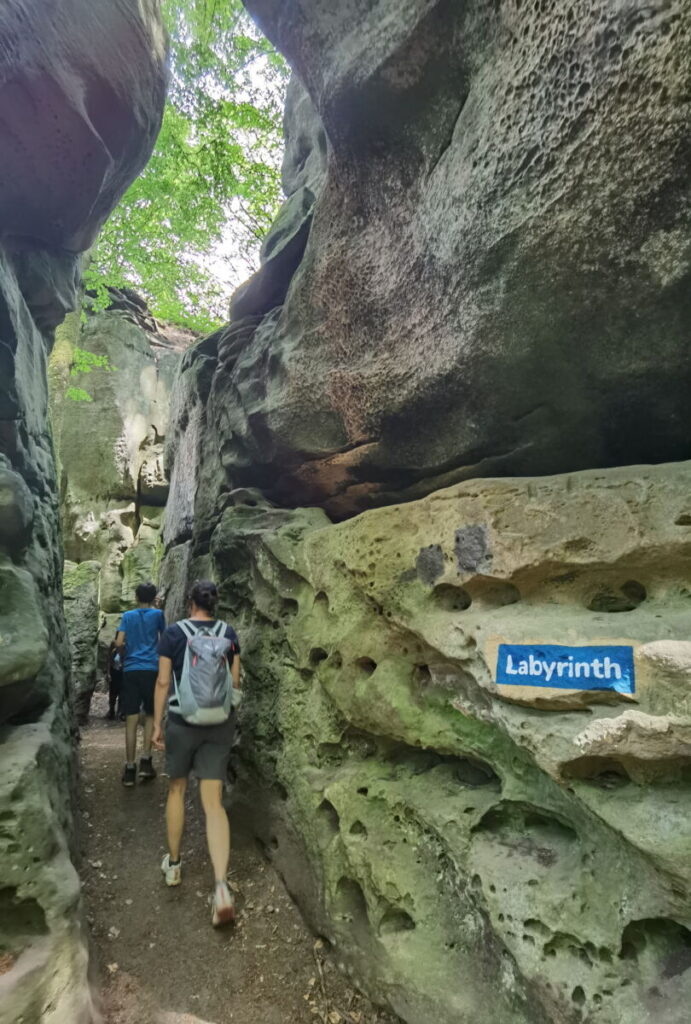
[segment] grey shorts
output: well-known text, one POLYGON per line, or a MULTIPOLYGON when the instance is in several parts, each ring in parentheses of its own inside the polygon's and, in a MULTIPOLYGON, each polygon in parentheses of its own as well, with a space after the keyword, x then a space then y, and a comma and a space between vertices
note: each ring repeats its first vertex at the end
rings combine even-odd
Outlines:
POLYGON ((170 779, 186 778, 192 770, 199 779, 217 780, 226 781, 228 765, 235 729, 235 713, 233 712, 227 722, 211 726, 190 725, 177 716, 169 715, 166 725, 165 736, 165 771, 170 779))

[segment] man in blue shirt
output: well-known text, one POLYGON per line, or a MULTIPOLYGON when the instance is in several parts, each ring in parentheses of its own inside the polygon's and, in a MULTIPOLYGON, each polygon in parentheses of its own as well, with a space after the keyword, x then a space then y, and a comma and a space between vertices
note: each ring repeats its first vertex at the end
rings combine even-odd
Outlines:
POLYGON ((134 787, 137 777, 136 760, 137 729, 141 709, 145 715, 143 750, 138 773, 141 781, 148 781, 157 777, 152 762, 151 745, 153 728, 154 692, 158 668, 158 642, 166 626, 163 612, 153 606, 158 591, 152 582, 138 585, 135 591, 138 607, 123 614, 115 642, 118 649, 124 650, 124 667, 120 703, 121 711, 125 716, 126 762, 122 778, 123 786, 134 787))

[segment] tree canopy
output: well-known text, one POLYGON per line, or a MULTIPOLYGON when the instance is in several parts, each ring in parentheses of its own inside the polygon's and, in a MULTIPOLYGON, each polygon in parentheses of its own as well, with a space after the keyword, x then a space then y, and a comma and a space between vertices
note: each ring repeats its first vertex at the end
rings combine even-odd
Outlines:
POLYGON ((87 286, 105 301, 105 286, 134 287, 145 296, 153 313, 161 319, 200 330, 210 329, 226 316, 230 286, 239 284, 280 204, 281 119, 287 75, 286 64, 250 20, 239 0, 163 0, 163 10, 171 38, 171 82, 161 131, 151 160, 140 177, 134 182, 106 224, 93 251, 85 277, 87 286))

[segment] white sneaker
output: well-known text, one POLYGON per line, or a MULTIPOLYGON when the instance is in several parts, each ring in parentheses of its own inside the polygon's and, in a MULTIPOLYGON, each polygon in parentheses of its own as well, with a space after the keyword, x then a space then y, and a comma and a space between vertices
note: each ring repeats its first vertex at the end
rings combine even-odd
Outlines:
POLYGON ((170 859, 170 854, 166 854, 161 864, 161 869, 165 877, 166 886, 172 887, 180 885, 181 881, 181 861, 176 864, 171 864, 170 859))
POLYGON ((234 897, 228 886, 225 882, 217 882, 212 903, 212 926, 219 927, 228 924, 233 923, 235 919, 235 912, 234 897))

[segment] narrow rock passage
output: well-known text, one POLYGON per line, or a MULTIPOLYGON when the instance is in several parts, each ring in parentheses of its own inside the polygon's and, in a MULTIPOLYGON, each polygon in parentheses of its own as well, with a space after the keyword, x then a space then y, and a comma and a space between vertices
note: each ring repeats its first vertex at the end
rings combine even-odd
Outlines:
POLYGON ((121 786, 124 735, 122 724, 105 721, 106 698, 96 694, 89 723, 83 731, 81 749, 81 798, 84 895, 106 1024, 300 1024, 319 1020, 325 1024, 392 1024, 393 1019, 353 991, 339 971, 325 945, 310 934, 280 880, 242 828, 234 827, 230 878, 238 896, 239 917, 236 929, 217 932, 210 927, 210 878, 205 846, 202 815, 195 783, 191 783, 187 803, 187 826, 183 852, 184 883, 177 889, 165 889, 159 867, 164 850, 163 806, 166 778, 128 790, 121 786))

